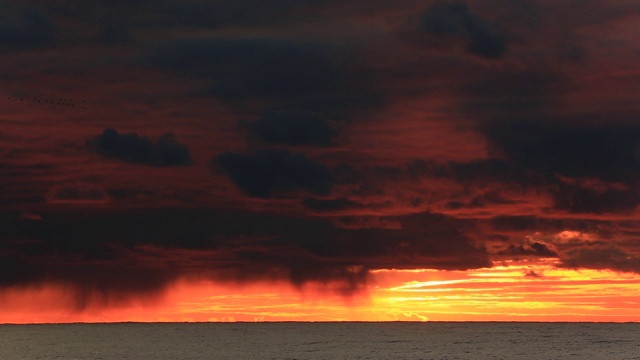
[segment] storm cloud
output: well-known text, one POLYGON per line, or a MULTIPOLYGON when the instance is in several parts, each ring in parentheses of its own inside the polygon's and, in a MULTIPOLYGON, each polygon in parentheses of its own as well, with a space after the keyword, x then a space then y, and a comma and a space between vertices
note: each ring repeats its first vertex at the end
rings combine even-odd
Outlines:
POLYGON ((233 39, 188 38, 176 40, 161 47, 156 54, 149 59, 150 64, 186 77, 207 79, 211 84, 200 90, 200 94, 221 99, 233 105, 244 106, 258 106, 263 109, 285 109, 289 111, 313 112, 334 118, 341 118, 378 105, 379 100, 371 86, 367 86, 368 81, 365 73, 355 65, 339 59, 332 60, 329 54, 343 49, 332 49, 333 46, 300 41, 250 37, 233 39))
POLYGON ((562 260, 561 266, 568 268, 584 268, 607 269, 612 269, 623 272, 631 272, 640 273, 640 259, 635 255, 624 251, 624 250, 614 246, 609 246, 603 247, 585 247, 578 249, 572 250, 566 253, 562 260))
MULTIPOLYGON (((77 308, 86 308, 93 298, 106 302, 158 295, 170 285, 187 278, 226 283, 286 282, 302 289, 309 283, 325 284, 345 296, 368 290, 374 270, 465 270, 528 262, 573 269, 597 269, 637 273, 640 190, 640 96, 636 29, 637 5, 630 2, 586 2, 579 7, 568 1, 410 1, 388 2, 303 0, 256 1, 141 1, 55 2, 31 1, 26 6, 0 1, 0 44, 3 92, 0 118, 0 291, 52 283, 70 287, 78 294, 77 308)), ((543 273, 532 266, 530 276, 543 273)))
POLYGON ((1 1, 0 6, 0 51, 10 51, 40 48, 50 44, 54 41, 56 33, 56 27, 51 19, 40 9, 19 5, 11 2, 1 1))
POLYGON ((252 136, 267 143, 299 146, 303 145, 320 146, 327 146, 331 144, 337 132, 326 120, 315 114, 310 113, 288 112, 271 112, 264 114, 254 122, 250 124, 250 132, 252 136))
POLYGON ((232 153, 223 153, 214 158, 213 162, 218 164, 228 175, 235 184, 243 191, 250 196, 264 198, 269 198, 278 193, 285 193, 300 190, 305 190, 316 195, 326 195, 330 193, 332 184, 331 176, 329 172, 324 166, 309 159, 302 153, 293 153, 286 150, 265 150, 253 155, 248 155, 232 153))
POLYGON ((353 294, 366 285, 370 269, 427 267, 445 269, 465 269, 489 265, 486 251, 473 245, 459 230, 461 221, 428 214, 397 218, 405 229, 345 229, 334 226, 330 221, 259 213, 224 212, 199 209, 161 209, 155 210, 95 214, 45 213, 37 220, 20 218, 15 214, 3 213, 3 261, 0 270, 0 287, 34 284, 50 281, 63 282, 78 290, 77 307, 85 307, 94 292, 102 293, 107 300, 161 291, 167 285, 183 276, 204 276, 217 281, 246 282, 271 278, 287 279, 299 287, 310 281, 337 283, 335 290, 345 294, 353 294))
POLYGON ((154 166, 184 166, 191 165, 192 161, 190 152, 187 146, 178 142, 172 133, 166 133, 160 136, 155 144, 149 138, 133 133, 120 134, 114 129, 106 128, 100 136, 88 142, 88 147, 104 157, 113 158, 134 163, 146 164, 154 166))
POLYGON ((472 12, 466 3, 459 1, 447 2, 442 1, 432 4, 421 16, 417 28, 417 32, 430 35, 437 38, 441 37, 445 47, 457 43, 462 43, 469 54, 489 59, 496 59, 501 57, 507 50, 506 36, 495 23, 472 12))

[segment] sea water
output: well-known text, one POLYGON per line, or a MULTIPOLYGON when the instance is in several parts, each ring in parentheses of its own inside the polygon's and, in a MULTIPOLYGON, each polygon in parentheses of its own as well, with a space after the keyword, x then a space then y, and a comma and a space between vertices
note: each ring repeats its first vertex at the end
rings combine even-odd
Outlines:
POLYGON ((601 359, 640 359, 640 323, 462 323, 428 322, 424 323, 128 323, 106 324, 26 325, 0 325, 0 359, 204 359, 452 359, 494 360, 505 359, 549 360, 556 359, 596 360, 601 359))

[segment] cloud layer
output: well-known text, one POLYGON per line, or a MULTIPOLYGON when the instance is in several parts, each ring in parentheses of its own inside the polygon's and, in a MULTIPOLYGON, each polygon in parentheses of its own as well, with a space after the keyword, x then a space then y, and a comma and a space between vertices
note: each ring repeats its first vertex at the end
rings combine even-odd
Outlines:
POLYGON ((113 158, 134 163, 146 164, 156 166, 183 166, 190 165, 192 161, 188 146, 178 143, 174 135, 170 133, 166 133, 160 136, 155 144, 146 137, 134 133, 120 134, 114 129, 106 128, 102 134, 93 140, 89 141, 88 146, 101 155, 108 158, 113 158))
POLYGON ((574 3, 539 0, 351 2, 335 1, 161 1, 0 3, 1 101, 0 130, 0 289, 59 282, 77 289, 79 309, 100 294, 111 300, 156 293, 183 277, 247 283, 258 280, 286 280, 300 287, 320 282, 345 295, 366 289, 371 269, 476 269, 507 261, 553 258, 559 267, 602 269, 638 273, 640 143, 638 69, 637 4, 631 1, 574 3), (78 107, 14 100, 21 99, 74 99, 78 107))

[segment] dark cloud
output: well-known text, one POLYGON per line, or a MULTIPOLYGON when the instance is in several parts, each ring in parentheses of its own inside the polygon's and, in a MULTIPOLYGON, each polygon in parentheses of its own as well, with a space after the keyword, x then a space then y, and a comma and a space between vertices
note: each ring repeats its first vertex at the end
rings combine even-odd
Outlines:
POLYGON ((501 215, 502 216, 497 216, 491 219, 491 227, 497 230, 508 231, 534 231, 540 228, 544 225, 544 220, 532 215, 521 216, 517 216, 501 215))
POLYGON ((296 22, 313 19, 313 14, 297 11, 309 6, 325 4, 327 0, 278 0, 266 2, 258 2, 251 0, 239 0, 234 2, 222 1, 192 1, 172 2, 165 5, 162 12, 165 17, 160 20, 165 22, 164 26, 194 26, 208 28, 218 28, 224 26, 241 25, 251 27, 296 22))
POLYGON ((640 127, 634 124, 621 124, 611 123, 593 124, 523 120, 489 122, 484 130, 491 145, 507 158, 503 161, 510 167, 518 170, 520 176, 510 179, 525 185, 534 185, 545 189, 553 197, 556 208, 573 212, 605 213, 610 212, 627 212, 635 209, 639 201, 637 179, 640 174, 640 164, 635 156, 640 137, 640 127))
POLYGON ((37 270, 32 268, 25 258, 17 258, 14 256, 8 254, 0 255, 0 286, 9 286, 25 284, 38 278, 40 275, 37 270))
MULTIPOLYGON (((377 177, 388 179, 410 179, 416 181, 426 178, 451 179, 465 186, 474 186, 480 188, 498 183, 518 183, 531 186, 544 184, 545 180, 541 175, 533 172, 516 163, 511 162, 505 159, 495 158, 464 161, 455 161, 441 162, 431 159, 413 159, 400 166, 379 166, 373 169, 377 177)), ((510 202, 494 192, 487 192, 479 197, 485 198, 476 200, 481 202, 485 201, 499 203, 510 202)), ((346 180, 348 178, 352 181, 357 181, 358 177, 362 176, 357 170, 345 165, 342 171, 346 180)))
MULTIPOLYGON (((337 0, 273 0, 268 2, 251 0, 226 1, 222 0, 186 0, 182 1, 168 0, 155 0, 115 1, 97 0, 92 2, 72 1, 58 2, 47 4, 47 9, 68 24, 72 24, 75 30, 81 23, 85 31, 64 35, 90 41, 94 44, 99 43, 110 45, 132 45, 144 43, 146 35, 156 32, 177 31, 202 29, 210 32, 241 29, 258 32, 265 29, 280 29, 299 25, 320 24, 323 19, 332 16, 336 4, 343 5, 337 0)), ((361 12, 363 8, 359 1, 350 3, 348 8, 355 12, 361 12)))
POLYGON ((482 116, 481 120, 489 120, 488 127, 509 123, 531 121, 556 121, 560 119, 548 119, 543 113, 556 104, 559 96, 567 90, 566 78, 561 74, 551 71, 547 67, 531 65, 523 68, 517 68, 503 67, 491 69, 484 69, 463 83, 460 96, 461 108, 475 117, 482 116))
POLYGON ((38 48, 52 43, 55 38, 56 28, 51 19, 43 13, 35 9, 19 5, 15 3, 2 1, 0 4, 0 50, 21 50, 38 48))
POLYGON ((331 212, 344 210, 357 208, 361 208, 364 206, 356 202, 343 197, 344 198, 330 199, 324 199, 314 198, 308 197, 303 200, 303 205, 307 208, 319 212, 331 212))
POLYGON ((263 114, 258 120, 250 124, 250 131, 252 136, 267 143, 293 145, 294 146, 308 145, 317 146, 326 146, 331 145, 336 134, 336 130, 324 119, 318 115, 310 113, 294 112, 272 112, 263 114))
POLYGON ((600 269, 610 269, 616 271, 640 273, 640 258, 636 255, 627 252, 615 246, 602 247, 594 246, 584 246, 569 251, 563 254, 560 266, 563 267, 577 269, 581 268, 600 269))
MULTIPOLYGON (((335 290, 348 295, 363 288, 372 269, 468 269, 493 266, 491 260, 555 257, 566 267, 638 271, 637 239, 640 234, 633 215, 640 201, 640 131, 635 110, 636 73, 625 63, 635 47, 624 32, 626 18, 592 12, 612 6, 592 3, 564 17, 556 15, 571 6, 529 1, 473 1, 383 2, 318 0, 117 1, 28 3, 41 5, 41 13, 20 5, 0 5, 0 45, 10 100, 33 89, 65 92, 67 100, 41 102, 80 108, 69 100, 82 90, 93 105, 81 114, 48 117, 48 107, 25 107, 25 103, 40 103, 35 93, 21 104, 11 100, 2 116, 0 176, 0 207, 14 213, 0 212, 0 288, 47 283, 69 285, 77 290, 80 309, 97 293, 107 302, 134 294, 155 294, 177 279, 190 276, 220 281, 286 280, 302 288, 307 282, 337 283, 335 290), (170 134, 151 139, 149 132, 125 133, 103 128, 109 117, 127 120, 129 128, 142 129, 149 120, 169 116, 177 134, 189 134, 189 145, 210 151, 213 164, 227 177, 214 177, 195 166, 179 173, 158 171, 150 166, 184 166, 193 163, 189 148, 170 134), (104 157, 146 166, 102 166, 77 161, 84 145, 74 146, 88 130, 96 136, 88 142, 89 149, 104 157), (415 21, 401 40, 396 29, 415 13, 415 21), (240 136, 232 131, 237 120, 248 126, 240 136), (178 203, 187 208, 137 209, 178 203), (122 101, 135 101, 137 106, 112 106, 122 101), (614 18, 616 31, 594 31, 608 28, 614 18), (260 214, 230 209, 259 209, 260 214), (223 192, 234 184, 240 191, 223 192)), ((162 134, 171 125, 157 123, 153 134, 162 134)))
POLYGON ((376 106, 378 101, 367 79, 356 66, 337 59, 332 59, 324 53, 340 53, 346 50, 316 43, 309 43, 261 38, 216 39, 194 38, 177 40, 166 45, 154 56, 150 59, 150 64, 175 73, 188 77, 208 80, 212 84, 200 94, 217 97, 229 103, 245 107, 260 104, 268 109, 281 108, 304 112, 309 111, 333 118, 341 118, 350 114, 355 110, 360 111, 376 106))
MULTIPOLYGON (((314 221, 262 214, 223 212, 207 210, 178 210, 166 209, 135 212, 87 213, 45 213, 39 221, 22 220, 15 214, 3 214, 3 231, 0 240, 0 257, 11 259, 3 262, 0 287, 48 281, 61 282, 77 287, 81 295, 80 302, 93 293, 126 296, 158 291, 177 277, 189 275, 199 275, 227 281, 247 281, 274 273, 281 277, 294 277, 294 269, 301 268, 313 260, 311 253, 321 252, 320 244, 330 236, 330 225, 314 221)), ((334 271, 345 264, 328 261, 313 275, 311 267, 305 271, 309 277, 329 279, 329 275, 321 275, 322 271, 334 271)), ((296 275, 301 282, 305 276, 296 275)))
POLYGON ((317 195, 326 195, 330 193, 332 185, 332 180, 329 172, 324 166, 309 159, 302 153, 295 153, 285 150, 265 150, 253 155, 248 155, 233 153, 224 153, 214 157, 214 163, 218 164, 238 187, 248 195, 253 197, 268 198, 278 194, 301 190, 304 190, 317 195))
POLYGON ((114 129, 106 128, 100 136, 88 142, 89 148, 101 155, 105 157, 112 158, 134 163, 146 164, 156 166, 184 166, 191 165, 192 161, 190 152, 187 146, 178 142, 173 134, 169 133, 161 135, 155 143, 145 136, 141 136, 135 133, 120 134, 114 129))
MULTIPOLYGON (((636 125, 635 114, 612 107, 599 113, 582 114, 575 105, 561 101, 577 92, 572 77, 577 74, 563 71, 554 55, 555 50, 549 50, 548 56, 534 60, 523 59, 523 66, 496 67, 479 72, 464 83, 460 97, 462 110, 478 120, 477 130, 487 138, 490 159, 453 165, 455 179, 466 184, 486 180, 520 185, 527 189, 535 188, 551 195, 554 209, 578 213, 622 213, 634 210, 638 201, 638 187, 636 179, 640 173, 637 151, 640 128, 636 125)), ((453 32, 460 23, 443 20, 432 25, 444 32, 453 32)), ((464 14, 466 6, 449 3, 437 11, 464 14)), ((577 42, 572 48, 583 48, 577 42)), ((528 34, 533 39, 536 35, 528 34)))
POLYGON ((543 275, 541 272, 536 272, 536 271, 532 269, 528 269, 524 274, 525 277, 539 278, 544 276, 543 275))
MULTIPOLYGON (((584 218, 580 216, 570 217, 537 216, 531 215, 518 216, 508 215, 494 216, 486 222, 487 227, 492 231, 499 234, 503 234, 513 239, 516 246, 521 244, 523 238, 528 238, 537 234, 543 239, 545 235, 556 234, 569 230, 578 234, 590 234, 601 242, 610 240, 617 237, 622 238, 635 237, 634 233, 628 234, 620 233, 615 230, 617 228, 616 221, 611 219, 594 219, 584 218)), ((549 245, 555 243, 549 239, 536 241, 549 245)), ((580 236, 576 236, 577 237, 569 242, 581 243, 580 236)), ((558 249, 549 248, 553 251, 558 251, 564 245, 560 244, 555 244, 558 249)), ((631 224, 629 228, 635 228, 631 224)))
POLYGON ((50 281, 69 285, 78 292, 77 307, 82 308, 95 296, 104 297, 104 302, 158 292, 171 282, 183 276, 198 276, 220 281, 245 282, 261 279, 286 279, 298 287, 312 281, 336 285, 335 290, 347 295, 359 290, 367 281, 370 269, 403 268, 469 269, 489 265, 488 255, 483 248, 475 246, 462 232, 464 221, 426 213, 394 218, 402 224, 402 229, 351 229, 337 228, 328 220, 269 214, 198 209, 158 209, 121 212, 43 213, 38 221, 21 218, 19 213, 1 213, 0 260, 0 287, 34 284, 50 281))
POLYGON ((443 1, 432 4, 422 15, 418 27, 418 31, 438 37, 445 37, 447 41, 454 43, 459 42, 463 42, 468 52, 474 55, 485 58, 492 59, 500 58, 507 51, 506 36, 499 29, 496 25, 489 20, 471 12, 466 3, 458 1, 448 2, 443 1))
POLYGON ((547 176, 558 174, 570 177, 595 177, 605 180, 618 181, 626 183, 634 181, 640 173, 640 165, 636 158, 636 149, 640 140, 640 125, 608 123, 596 124, 573 123, 557 121, 548 121, 514 120, 488 123, 485 130, 488 140, 505 154, 508 160, 547 176))
POLYGON ((94 45, 131 45, 136 43, 137 30, 149 29, 149 20, 169 15, 164 15, 164 0, 154 1, 147 0, 119 1, 96 0, 91 2, 75 1, 58 1, 47 4, 48 11, 58 20, 65 39, 72 39, 76 42, 88 42, 94 45))
POLYGON ((118 18, 114 18, 107 20, 105 20, 102 26, 101 33, 98 38, 102 43, 109 45, 125 45, 130 44, 134 42, 134 36, 132 32, 127 25, 122 22, 118 21, 118 18))
POLYGON ((511 244, 507 249, 503 250, 498 253, 499 255, 520 256, 550 257, 558 257, 557 253, 549 247, 549 245, 541 242, 533 241, 527 244, 517 245, 511 244))
MULTIPOLYGON (((528 169, 520 164, 500 159, 485 159, 466 162, 450 162, 444 167, 444 171, 440 170, 440 175, 444 177, 451 177, 460 183, 470 186, 486 186, 497 183, 518 184, 524 187, 540 186, 545 183, 545 179, 539 174, 528 169)), ((494 197, 495 203, 508 201, 506 198, 501 200, 494 197)), ((486 200, 492 200, 490 195, 486 200)))
POLYGON ((605 182, 591 181, 596 186, 590 186, 588 181, 565 181, 559 181, 557 185, 552 187, 550 191, 557 209, 573 212, 600 213, 614 212, 619 213, 630 212, 637 208, 640 203, 640 193, 636 187, 615 183, 610 184, 605 182))
POLYGON ((474 196, 467 201, 454 201, 447 203, 449 208, 453 209, 466 208, 483 208, 490 207, 493 205, 513 205, 518 204, 518 202, 510 199, 497 190, 495 190, 482 193, 474 196))
POLYGON ((432 159, 414 159, 402 165, 390 166, 355 167, 345 163, 334 170, 335 183, 343 185, 358 186, 359 192, 367 189, 384 192, 392 188, 393 184, 403 184, 417 187, 424 181, 443 180, 450 182, 449 200, 438 194, 435 198, 424 197, 431 206, 436 198, 443 199, 440 204, 446 211, 466 209, 494 209, 501 206, 515 208, 526 205, 534 196, 545 195, 553 201, 546 208, 574 213, 629 213, 635 210, 640 202, 638 185, 636 180, 640 174, 640 164, 635 156, 640 133, 635 125, 549 123, 534 121, 493 121, 484 129, 495 157, 480 160, 439 162, 432 159))
POLYGON ((399 222, 401 226, 395 229, 362 229, 348 236, 358 236, 362 243, 363 251, 391 253, 394 257, 382 257, 375 262, 379 267, 388 268, 407 269, 418 268, 467 269, 485 267, 491 264, 487 251, 482 245, 478 245, 465 233, 475 226, 473 222, 453 218, 438 214, 427 213, 429 212, 389 218, 399 222))

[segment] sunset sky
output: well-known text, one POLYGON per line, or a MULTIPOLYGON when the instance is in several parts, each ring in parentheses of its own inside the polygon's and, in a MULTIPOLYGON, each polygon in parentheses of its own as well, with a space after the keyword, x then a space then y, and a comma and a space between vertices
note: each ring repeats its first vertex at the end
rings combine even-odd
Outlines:
POLYGON ((637 0, 471 0, 463 1, 393 0, 102 0, 0 1, 0 323, 160 321, 640 321, 640 5, 637 0))

